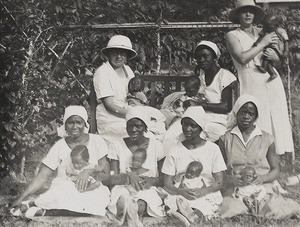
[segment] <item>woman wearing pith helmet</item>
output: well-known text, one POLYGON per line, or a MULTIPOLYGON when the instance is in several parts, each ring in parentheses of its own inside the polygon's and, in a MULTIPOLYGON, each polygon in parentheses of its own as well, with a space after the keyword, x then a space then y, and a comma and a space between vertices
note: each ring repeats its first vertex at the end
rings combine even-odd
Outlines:
POLYGON ((105 57, 108 60, 100 66, 95 72, 93 81, 98 103, 96 114, 98 133, 105 137, 110 136, 119 136, 124 137, 127 135, 126 130, 126 124, 125 117, 127 113, 127 104, 125 100, 128 90, 128 82, 134 75, 133 71, 126 64, 127 60, 134 58, 137 54, 132 48, 132 43, 128 37, 121 35, 114 35, 109 41, 106 47, 102 49, 102 53, 105 57))

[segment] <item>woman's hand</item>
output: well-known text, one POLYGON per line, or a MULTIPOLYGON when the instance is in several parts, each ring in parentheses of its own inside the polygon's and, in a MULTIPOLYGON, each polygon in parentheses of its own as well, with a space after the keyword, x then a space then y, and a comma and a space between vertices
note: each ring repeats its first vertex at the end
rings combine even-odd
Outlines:
POLYGON ((230 187, 240 187, 244 186, 243 181, 241 179, 231 175, 226 175, 225 180, 226 185, 228 185, 230 187))
POLYGON ((184 188, 180 188, 180 190, 178 187, 179 194, 186 198, 186 199, 190 200, 194 200, 198 197, 196 197, 194 192, 192 191, 193 189, 184 188))
POLYGON ((87 187, 88 187, 89 181, 88 179, 91 173, 91 170, 87 169, 84 170, 79 173, 77 178, 75 182, 77 190, 81 192, 86 191, 87 187))
POLYGON ((143 186, 145 185, 145 181, 135 173, 134 172, 130 172, 129 174, 128 172, 128 175, 130 179, 130 183, 135 189, 139 191, 139 190, 143 190, 143 186))
POLYGON ((260 175, 259 174, 253 182, 253 184, 258 185, 260 185, 264 183, 264 177, 260 175))
POLYGON ((148 189, 151 187, 157 185, 155 184, 157 180, 158 179, 151 177, 143 177, 142 180, 143 178, 143 183, 142 183, 143 185, 142 186, 143 190, 148 189))
POLYGON ((23 200, 22 198, 18 197, 17 199, 13 201, 10 205, 11 208, 19 208, 20 207, 23 200))
POLYGON ((205 188, 194 188, 196 189, 191 189, 192 194, 195 198, 199 198, 202 197, 208 193, 206 192, 205 188))
POLYGON ((269 60, 273 62, 280 63, 280 59, 278 55, 275 50, 271 48, 267 48, 267 49, 263 51, 265 52, 263 52, 265 57, 269 60))
POLYGON ((266 34, 262 39, 260 42, 264 47, 268 46, 270 44, 274 44, 278 43, 279 39, 279 38, 276 34, 275 32, 271 32, 273 33, 266 34))

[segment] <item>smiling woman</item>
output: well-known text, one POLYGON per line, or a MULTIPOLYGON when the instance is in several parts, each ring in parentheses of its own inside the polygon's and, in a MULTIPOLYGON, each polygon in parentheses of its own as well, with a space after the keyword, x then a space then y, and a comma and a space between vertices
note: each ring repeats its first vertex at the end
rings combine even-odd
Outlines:
POLYGON ((96 215, 105 216, 105 207, 109 204, 110 198, 110 193, 107 187, 100 182, 106 180, 109 175, 109 164, 105 157, 108 153, 108 148, 106 142, 98 135, 88 134, 89 125, 87 121, 88 117, 86 110, 83 106, 72 105, 66 108, 63 120, 63 124, 58 130, 58 134, 63 138, 56 142, 42 162, 42 166, 38 174, 29 185, 25 191, 12 203, 12 213, 16 213, 23 205, 30 204, 34 207, 24 209, 22 208, 21 212, 26 212, 24 216, 29 217, 37 215, 50 214, 52 209, 61 209, 70 211, 82 215, 96 215), (71 153, 74 148, 78 148, 78 145, 86 147, 89 157, 86 161, 89 167, 80 171, 74 182, 68 177, 68 171, 74 168, 71 157, 71 153), (56 169, 57 174, 50 187, 46 192, 38 196, 33 202, 25 201, 26 197, 34 194, 41 189, 56 169), (91 176, 98 181, 97 187, 92 189, 88 187, 91 176), (102 171, 97 172, 97 169, 102 171))
POLYGON ((127 60, 134 58, 137 54, 132 48, 132 43, 128 37, 121 35, 114 35, 109 41, 106 47, 102 49, 102 54, 106 57, 107 61, 96 70, 93 81, 98 103, 96 114, 98 133, 103 136, 120 136, 125 137, 127 134, 125 129, 126 125, 125 117, 126 115, 128 106, 126 102, 126 97, 128 93, 128 81, 135 76, 129 66, 126 65, 127 60))
POLYGON ((194 218, 191 219, 194 211, 190 209, 189 215, 184 210, 180 210, 181 203, 176 205, 178 198, 186 203, 186 208, 189 206, 200 211, 204 216, 211 217, 217 215, 216 212, 222 201, 222 197, 219 190, 221 189, 223 182, 223 172, 226 168, 225 164, 218 146, 210 141, 203 140, 203 133, 206 128, 206 114, 201 106, 191 106, 185 112, 181 121, 182 127, 182 133, 180 136, 181 139, 171 147, 164 163, 162 171, 165 174, 164 179, 164 188, 169 194, 165 200, 165 204, 169 207, 171 211, 176 211, 178 206, 179 210, 189 221, 193 222, 194 218), (194 161, 199 162, 203 164, 203 170, 201 174, 206 180, 206 187, 194 188, 180 187, 180 183, 184 175, 189 164, 194 161))
POLYGON ((113 187, 112 190, 111 202, 108 208, 115 216, 115 222, 120 225, 122 225, 127 217, 128 226, 142 226, 138 215, 147 214, 154 217, 160 217, 164 216, 163 203, 156 190, 156 186, 161 184, 161 178, 160 171, 164 158, 163 148, 161 142, 154 137, 147 133, 149 128, 150 118, 147 112, 142 109, 137 107, 134 107, 129 110, 126 116, 127 121, 126 126, 128 136, 124 138, 110 138, 111 148, 108 156, 111 160, 111 170, 113 171, 112 182, 113 187), (142 172, 133 168, 133 162, 138 152, 141 152, 142 149, 146 154, 142 166, 142 172), (119 182, 115 181, 115 177, 121 179, 119 182))

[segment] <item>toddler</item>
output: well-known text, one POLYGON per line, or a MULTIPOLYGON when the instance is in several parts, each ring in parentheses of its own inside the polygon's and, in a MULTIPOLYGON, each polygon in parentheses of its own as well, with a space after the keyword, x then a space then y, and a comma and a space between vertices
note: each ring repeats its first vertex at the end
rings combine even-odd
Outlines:
POLYGON ((206 100, 204 96, 204 94, 199 93, 200 85, 200 78, 196 76, 190 76, 187 80, 184 86, 185 90, 185 94, 180 97, 180 98, 182 101, 191 100, 195 101, 197 104, 198 105, 199 105, 206 100))
POLYGON ((145 105, 149 105, 149 103, 146 96, 143 92, 145 85, 144 80, 140 77, 136 76, 136 77, 131 78, 128 84, 128 88, 129 94, 128 93, 126 100, 127 98, 128 105, 133 106, 137 106, 137 105, 141 106, 145 105))
MULTIPOLYGON (((72 150, 70 154, 72 164, 66 169, 66 174, 69 179, 74 182, 77 180, 78 175, 82 170, 87 169, 95 169, 95 166, 89 164, 89 153, 87 147, 83 145, 76 145, 72 150)), ((101 182, 96 181, 93 177, 89 176, 88 181, 89 179, 89 183, 87 187, 87 190, 92 190, 100 186, 101 182)))
MULTIPOLYGON (((270 33, 275 32, 279 39, 279 42, 276 44, 271 44, 265 48, 272 48, 277 54, 280 59, 281 59, 285 64, 288 57, 288 53, 289 49, 288 43, 289 39, 286 30, 280 27, 280 25, 282 18, 278 15, 273 13, 269 13, 264 17, 263 22, 263 28, 258 39, 253 45, 256 46, 266 34, 270 33)), ((258 69, 259 69, 263 72, 267 71, 270 75, 270 80, 276 78, 278 74, 276 72, 273 66, 273 62, 269 60, 263 55, 260 57, 260 61, 257 65, 258 69)))
POLYGON ((243 167, 239 166, 234 169, 233 170, 233 175, 241 179, 244 185, 244 186, 235 188, 233 193, 233 197, 242 200, 248 208, 250 212, 251 213, 258 214, 259 208, 259 202, 265 197, 266 193, 266 189, 264 186, 260 185, 256 185, 252 184, 253 182, 256 178, 256 172, 254 168, 250 166, 243 167))

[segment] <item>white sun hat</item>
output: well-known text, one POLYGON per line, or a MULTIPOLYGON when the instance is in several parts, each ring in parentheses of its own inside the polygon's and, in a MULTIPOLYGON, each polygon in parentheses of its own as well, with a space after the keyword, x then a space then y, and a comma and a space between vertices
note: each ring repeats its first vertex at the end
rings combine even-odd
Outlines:
POLYGON ((237 15, 238 11, 242 8, 247 7, 254 9, 255 13, 255 21, 257 21, 263 18, 264 14, 264 13, 263 9, 256 5, 254 1, 255 0, 237 0, 235 9, 231 10, 229 14, 229 20, 233 22, 234 23, 238 23, 239 25, 239 21, 237 15))
POLYGON ((129 38, 123 35, 116 35, 112 37, 111 38, 106 47, 101 50, 102 54, 106 56, 108 56, 108 53, 110 49, 123 49, 127 51, 128 53, 128 59, 131 59, 137 56, 137 55, 136 51, 133 50, 132 45, 132 44, 129 38))

